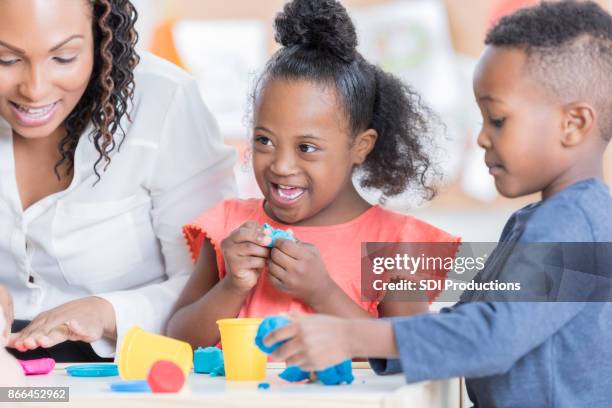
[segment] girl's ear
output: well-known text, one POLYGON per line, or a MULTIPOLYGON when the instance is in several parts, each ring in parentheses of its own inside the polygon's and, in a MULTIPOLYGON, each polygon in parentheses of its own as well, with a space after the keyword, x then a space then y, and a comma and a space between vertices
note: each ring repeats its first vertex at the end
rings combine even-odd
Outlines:
POLYGON ((361 165, 365 160, 367 156, 373 149, 375 145, 378 135, 377 131, 373 129, 368 129, 355 137, 352 147, 354 164, 361 165))
POLYGON ((565 107, 565 114, 563 126, 564 127, 561 142, 564 147, 574 147, 581 143, 588 137, 592 130, 595 123, 595 110, 588 104, 580 102, 570 104, 565 107))

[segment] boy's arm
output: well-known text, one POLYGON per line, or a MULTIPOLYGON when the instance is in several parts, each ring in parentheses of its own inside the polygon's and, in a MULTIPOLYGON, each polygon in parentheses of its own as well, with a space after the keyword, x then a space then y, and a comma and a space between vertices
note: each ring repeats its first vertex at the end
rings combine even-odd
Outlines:
MULTIPOLYGON (((457 376, 478 377, 499 374, 507 371, 523 356, 547 340, 582 310, 584 303, 479 302, 458 305, 439 314, 419 316, 408 318, 398 318, 391 320, 393 335, 398 346, 401 366, 408 382, 455 377, 457 376)), ((398 361, 390 361, 387 367, 383 361, 372 360, 373 367, 385 373, 399 369, 398 361)))
POLYGON ((237 316, 248 294, 234 290, 228 285, 229 279, 219 280, 214 248, 207 238, 203 245, 194 271, 175 306, 167 327, 167 334, 172 337, 178 338, 189 342, 194 348, 200 346, 213 346, 219 342, 220 336, 216 321, 223 318, 229 318, 237 316))
POLYGON ((374 369, 388 373, 403 371, 408 382, 464 376, 475 377, 499 374, 508 370, 516 361, 548 339, 582 310, 584 303, 530 303, 526 302, 486 303, 481 302, 458 305, 442 313, 381 320, 351 319, 345 320, 322 315, 292 317, 293 323, 269 334, 263 342, 268 346, 280 341, 289 340, 273 353, 273 357, 299 366, 307 371, 323 369, 349 358, 362 357, 389 359, 400 358, 396 360, 381 361, 372 360, 374 369))

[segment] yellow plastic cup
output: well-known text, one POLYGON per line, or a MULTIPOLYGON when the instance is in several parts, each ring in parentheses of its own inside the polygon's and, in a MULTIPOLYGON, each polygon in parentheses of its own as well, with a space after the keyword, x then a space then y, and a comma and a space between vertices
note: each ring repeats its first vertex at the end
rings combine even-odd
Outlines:
POLYGON ((260 381, 266 379, 266 366, 267 356, 256 347, 255 343, 255 339, 258 327, 263 319, 257 318, 236 318, 232 319, 223 319, 217 321, 220 331, 222 345, 223 349, 226 378, 229 381, 260 381))
POLYGON ((181 368, 186 377, 189 375, 193 361, 193 352, 190 344, 168 337, 147 332, 139 327, 135 326, 128 330, 123 340, 120 350, 118 361, 118 366, 120 377, 125 380, 139 380, 146 379, 149 371, 151 367, 156 361, 163 360, 171 361, 181 368))

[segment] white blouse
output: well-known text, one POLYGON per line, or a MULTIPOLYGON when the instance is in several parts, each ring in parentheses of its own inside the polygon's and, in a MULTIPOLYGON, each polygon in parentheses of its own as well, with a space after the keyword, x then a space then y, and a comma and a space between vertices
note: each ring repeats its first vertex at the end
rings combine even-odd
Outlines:
MULTIPOLYGON (((180 227, 220 200, 234 194, 233 166, 236 158, 234 150, 223 143, 215 121, 202 101, 195 80, 178 68, 150 54, 143 53, 135 74, 135 92, 131 123, 125 120, 126 139, 120 149, 113 152, 110 165, 98 183, 92 167, 98 155, 90 138, 83 135, 76 148, 74 178, 67 189, 44 198, 23 211, 16 182, 12 136, 12 131, 7 122, 0 117, 0 284, 8 287, 14 299, 16 319, 31 319, 41 312, 71 300, 94 294, 108 300, 114 307, 119 338, 134 324, 152 332, 162 332, 170 312, 193 268, 180 227)), ((104 340, 92 344, 99 355, 110 356, 114 351, 115 343, 104 340)))

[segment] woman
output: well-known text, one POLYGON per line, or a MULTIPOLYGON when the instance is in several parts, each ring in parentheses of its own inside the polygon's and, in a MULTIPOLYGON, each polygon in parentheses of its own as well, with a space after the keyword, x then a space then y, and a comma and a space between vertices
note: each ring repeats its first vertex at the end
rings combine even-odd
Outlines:
POLYGON ((234 152, 221 142, 215 122, 199 97, 196 82, 177 68, 146 53, 141 58, 134 52, 136 11, 129 0, 0 0, 0 205, 0 285, 6 286, 13 299, 16 319, 8 344, 19 357, 34 357, 32 350, 48 349, 59 360, 88 360, 113 354, 117 339, 133 324, 159 333, 192 268, 181 234, 181 225, 193 219, 200 211, 233 192, 234 152), (65 344, 65 340, 90 342, 97 356, 81 344, 65 344))

